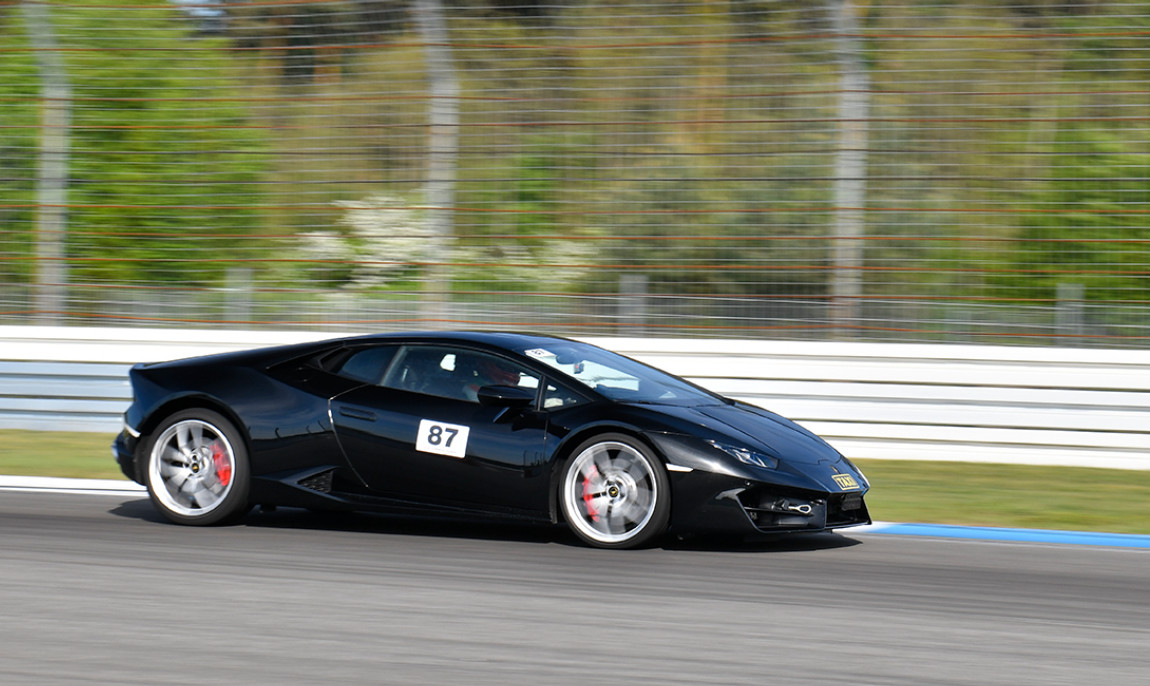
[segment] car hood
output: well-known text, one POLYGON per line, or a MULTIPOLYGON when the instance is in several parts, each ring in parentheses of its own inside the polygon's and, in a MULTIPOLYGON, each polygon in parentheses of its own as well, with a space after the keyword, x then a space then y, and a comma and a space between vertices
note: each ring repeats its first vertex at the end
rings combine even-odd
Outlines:
POLYGON ((659 412, 703 427, 715 433, 725 435, 730 440, 790 462, 804 464, 833 463, 841 459, 841 455, 821 438, 792 421, 772 412, 743 403, 686 407, 666 405, 657 407, 659 412))

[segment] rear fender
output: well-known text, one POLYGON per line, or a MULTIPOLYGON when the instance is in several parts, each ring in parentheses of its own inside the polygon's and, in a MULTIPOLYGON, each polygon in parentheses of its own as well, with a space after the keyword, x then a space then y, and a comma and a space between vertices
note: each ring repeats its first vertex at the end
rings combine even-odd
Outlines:
POLYGON ((134 456, 136 480, 142 484, 143 452, 148 444, 151 435, 166 418, 182 410, 200 408, 211 410, 224 416, 235 426, 241 436, 248 454, 251 455, 251 441, 246 427, 240 418, 223 402, 213 397, 200 394, 187 393, 170 398, 160 405, 154 408, 144 417, 139 426, 134 427, 139 434, 139 438, 135 444, 134 456))

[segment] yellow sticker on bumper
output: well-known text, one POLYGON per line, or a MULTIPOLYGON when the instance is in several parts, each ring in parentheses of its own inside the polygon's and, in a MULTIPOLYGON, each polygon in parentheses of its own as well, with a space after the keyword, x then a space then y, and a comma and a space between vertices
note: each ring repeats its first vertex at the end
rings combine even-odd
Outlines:
POLYGON ((843 474, 833 474, 832 477, 841 490, 845 491, 852 490, 858 490, 860 487, 858 481, 852 476, 848 474, 843 474))

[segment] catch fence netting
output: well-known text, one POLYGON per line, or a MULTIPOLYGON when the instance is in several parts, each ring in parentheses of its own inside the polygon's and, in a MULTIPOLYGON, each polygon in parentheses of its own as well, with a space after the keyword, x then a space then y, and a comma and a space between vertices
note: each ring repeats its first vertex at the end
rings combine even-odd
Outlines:
POLYGON ((1150 3, 1083 0, 885 0, 509 1, 489 0, 94 0, 8 1, 0 13, 0 323, 365 331, 438 328, 514 329, 573 335, 653 335, 1136 347, 1150 343, 1150 3))

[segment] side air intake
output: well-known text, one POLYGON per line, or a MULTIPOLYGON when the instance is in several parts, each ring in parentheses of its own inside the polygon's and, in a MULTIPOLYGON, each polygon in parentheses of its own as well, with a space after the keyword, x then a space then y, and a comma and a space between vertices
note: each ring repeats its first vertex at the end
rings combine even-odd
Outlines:
POLYGON ((329 469, 302 479, 298 483, 301 487, 327 494, 331 493, 332 489, 333 480, 335 469, 329 469))

